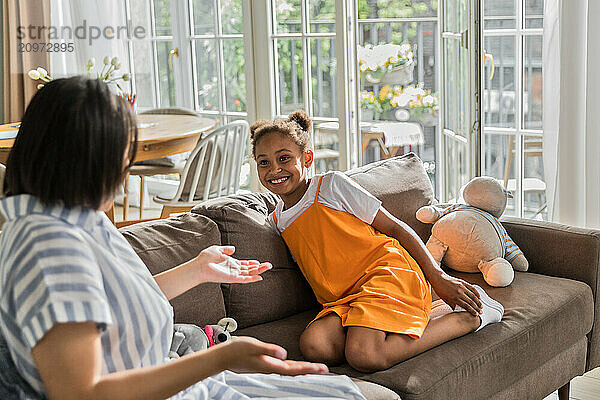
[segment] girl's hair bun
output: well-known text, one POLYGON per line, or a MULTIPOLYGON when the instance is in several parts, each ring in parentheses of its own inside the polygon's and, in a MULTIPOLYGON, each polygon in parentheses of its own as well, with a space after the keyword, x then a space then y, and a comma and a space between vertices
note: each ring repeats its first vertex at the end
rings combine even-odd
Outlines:
POLYGON ((296 122, 304 131, 309 132, 311 127, 311 121, 308 115, 305 111, 301 110, 297 110, 289 115, 289 120, 292 121, 296 122))
POLYGON ((250 136, 252 139, 254 138, 257 131, 260 128, 264 125, 269 123, 273 121, 265 120, 259 120, 250 126, 250 136))

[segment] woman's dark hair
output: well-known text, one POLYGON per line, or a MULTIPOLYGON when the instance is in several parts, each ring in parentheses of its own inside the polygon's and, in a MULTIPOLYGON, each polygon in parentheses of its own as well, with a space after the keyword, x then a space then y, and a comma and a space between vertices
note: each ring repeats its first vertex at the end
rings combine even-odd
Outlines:
POLYGON ((309 132, 311 128, 311 121, 308 115, 302 110, 298 110, 288 115, 288 119, 260 120, 254 123, 250 128, 250 138, 253 157, 256 157, 256 144, 260 138, 269 133, 276 132, 290 137, 300 148, 303 153, 310 146, 310 137, 309 132))
POLYGON ((25 194, 36 196, 45 204, 62 203, 65 207, 84 206, 99 209, 101 204, 112 197, 122 182, 126 171, 130 166, 137 149, 137 130, 135 118, 130 104, 110 91, 107 85, 99 80, 80 77, 72 77, 49 82, 34 95, 25 112, 14 144, 8 158, 4 186, 6 196, 25 194), (129 165, 124 165, 124 154, 129 145, 129 165))

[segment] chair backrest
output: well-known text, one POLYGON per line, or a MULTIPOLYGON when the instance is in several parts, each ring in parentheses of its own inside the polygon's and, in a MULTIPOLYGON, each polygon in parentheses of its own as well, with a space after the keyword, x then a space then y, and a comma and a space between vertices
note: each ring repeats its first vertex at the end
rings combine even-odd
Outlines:
POLYGON ((191 153, 182 172, 179 187, 174 198, 176 202, 188 205, 211 198, 236 193, 239 188, 240 172, 246 153, 249 130, 249 124, 245 121, 235 121, 216 129, 202 137, 195 148, 191 153))
POLYGON ((189 115, 196 116, 199 114, 191 110, 184 108, 172 107, 170 108, 159 108, 146 110, 139 113, 140 114, 163 114, 184 115, 189 115))

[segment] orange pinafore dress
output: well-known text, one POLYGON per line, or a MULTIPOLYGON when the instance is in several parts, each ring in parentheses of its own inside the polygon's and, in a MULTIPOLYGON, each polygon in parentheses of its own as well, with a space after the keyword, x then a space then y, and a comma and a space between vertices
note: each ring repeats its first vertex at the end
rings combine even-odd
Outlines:
MULTIPOLYGON (((333 209, 317 202, 323 177, 321 176, 318 184, 314 202, 281 233, 283 238, 323 308, 312 322, 334 311, 341 319, 343 326, 361 326, 388 332, 407 334, 414 338, 420 338, 429 320, 432 300, 430 284, 426 280, 421 268, 396 239, 380 233, 371 226, 350 213, 333 209)), ((278 219, 273 215, 276 225, 278 219)))

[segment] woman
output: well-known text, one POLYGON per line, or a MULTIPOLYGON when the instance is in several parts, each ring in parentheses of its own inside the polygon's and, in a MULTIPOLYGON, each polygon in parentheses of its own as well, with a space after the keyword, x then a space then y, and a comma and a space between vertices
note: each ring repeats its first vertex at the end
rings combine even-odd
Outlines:
MULTIPOLYGON (((227 369, 238 372, 259 372, 292 375, 327 372, 325 365, 285 360, 287 352, 281 347, 249 338, 243 338, 166 363, 173 331, 173 312, 169 300, 203 282, 223 282, 246 283, 261 280, 260 274, 270 268, 269 264, 244 260, 236 271, 219 266, 235 252, 232 247, 210 247, 188 262, 153 277, 103 212, 109 207, 135 155, 137 138, 135 118, 129 105, 111 92, 103 82, 76 77, 52 81, 39 90, 29 104, 8 160, 4 188, 7 197, 0 201, 0 209, 6 220, 0 240, 0 327, 17 370, 36 392, 52 399, 161 399, 176 395, 180 398, 218 398, 227 394, 233 398, 246 398, 242 393, 247 381, 237 388, 227 383, 233 375, 238 382, 240 375, 222 374, 216 379, 205 379, 227 369)), ((289 382, 279 376, 274 385, 289 386, 289 382)))

